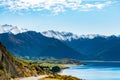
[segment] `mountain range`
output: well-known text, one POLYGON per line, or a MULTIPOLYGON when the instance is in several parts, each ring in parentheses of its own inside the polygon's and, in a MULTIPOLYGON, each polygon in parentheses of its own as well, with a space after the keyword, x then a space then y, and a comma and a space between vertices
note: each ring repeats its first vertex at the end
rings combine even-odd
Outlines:
POLYGON ((95 34, 83 35, 78 35, 68 32, 69 33, 65 32, 61 32, 50 30, 51 31, 46 31, 42 33, 45 36, 54 38, 58 39, 64 43, 68 46, 82 54, 86 56, 87 59, 94 60, 120 60, 120 36, 110 35, 112 36, 107 36, 95 34), (62 40, 61 38, 62 35, 62 40))
POLYGON ((79 59, 80 57, 83 58, 83 55, 82 55, 78 52, 66 45, 60 41, 56 39, 52 38, 49 38, 44 36, 40 33, 33 31, 29 31, 25 32, 16 34, 10 33, 2 33, 0 36, 0 41, 5 44, 7 48, 13 55, 18 56, 27 56, 31 58, 38 57, 38 58, 41 57, 48 57, 63 58, 74 58, 79 59))
POLYGON ((77 35, 70 32, 63 32, 55 31, 51 30, 42 32, 31 31, 24 29, 19 28, 15 26, 9 25, 5 24, 7 25, 2 25, 0 28, 0 41, 5 44, 7 48, 13 55, 20 56, 38 57, 46 57, 63 58, 71 58, 78 59, 103 60, 120 60, 120 37, 118 36, 113 35, 111 36, 107 36, 95 34, 83 35, 77 35), (7 30, 6 28, 7 26, 7 30))

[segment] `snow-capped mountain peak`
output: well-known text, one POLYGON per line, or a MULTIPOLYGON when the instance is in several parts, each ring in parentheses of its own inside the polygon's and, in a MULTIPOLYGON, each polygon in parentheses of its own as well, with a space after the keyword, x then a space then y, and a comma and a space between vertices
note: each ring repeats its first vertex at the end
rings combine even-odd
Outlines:
POLYGON ((106 38, 109 36, 107 36, 96 34, 92 34, 84 35, 80 35, 74 34, 70 32, 62 32, 50 30, 46 31, 42 32, 42 33, 44 36, 58 39, 64 41, 68 40, 69 41, 79 39, 83 38, 81 39, 94 39, 96 37, 100 37, 98 36, 106 38))
POLYGON ((97 34, 88 34, 86 35, 80 35, 80 38, 83 38, 86 39, 84 38, 93 39, 96 37, 101 36, 97 34))
POLYGON ((29 30, 25 29, 19 27, 6 24, 4 25, 0 25, 0 34, 5 33, 11 33, 16 34, 24 32, 27 32, 29 30))
POLYGON ((72 33, 68 32, 62 32, 50 30, 49 30, 47 31, 42 32, 43 35, 47 37, 51 37, 54 38, 65 41, 66 40, 71 41, 73 39, 78 39, 80 37, 72 33))
MULTIPOLYGON (((96 37, 100 37, 98 36, 106 38, 108 37, 106 36, 95 34, 81 35, 79 35, 69 32, 63 32, 62 30, 62 32, 51 30, 47 30, 49 31, 40 32, 42 35, 48 37, 57 39, 63 41, 68 41, 80 39, 94 39, 96 37)), ((21 33, 26 32, 29 30, 25 29, 15 26, 6 24, 4 25, 0 25, 0 34, 5 33, 9 33, 16 34, 14 35, 21 33)))

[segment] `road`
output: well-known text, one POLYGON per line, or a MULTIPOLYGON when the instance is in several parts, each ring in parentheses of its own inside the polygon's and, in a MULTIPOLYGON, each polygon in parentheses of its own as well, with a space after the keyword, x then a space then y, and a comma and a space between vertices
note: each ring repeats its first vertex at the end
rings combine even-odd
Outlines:
POLYGON ((34 76, 30 77, 20 78, 12 79, 15 80, 37 80, 41 78, 47 77, 47 75, 43 75, 39 76, 34 76))

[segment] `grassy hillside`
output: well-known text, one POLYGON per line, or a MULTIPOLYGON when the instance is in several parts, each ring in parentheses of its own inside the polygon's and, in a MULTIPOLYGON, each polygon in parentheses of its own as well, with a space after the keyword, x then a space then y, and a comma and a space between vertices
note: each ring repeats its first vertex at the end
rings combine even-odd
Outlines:
POLYGON ((83 79, 79 79, 72 76, 61 75, 58 75, 54 76, 49 76, 45 78, 44 78, 38 80, 81 80, 83 79))
POLYGON ((11 55, 10 54, 6 49, 5 46, 2 45, 2 43, 0 43, 0 80, 4 80, 17 77, 22 77, 33 76, 39 74, 43 74, 48 70, 42 70, 44 69, 40 67, 36 64, 29 64, 22 61, 18 59, 17 59, 11 55))
MULTIPOLYGON (((56 60, 58 59, 48 60, 43 60, 39 61, 35 60, 37 61, 31 60, 27 60, 19 59, 14 57, 9 53, 4 45, 0 42, 0 80, 10 80, 12 78, 21 77, 25 77, 38 75, 43 74, 50 74, 50 75, 54 73, 53 71, 56 71, 52 68, 55 66, 61 70, 61 67, 59 67, 60 63, 61 65, 64 64, 70 64, 73 63, 71 64, 75 63, 76 64, 81 63, 79 61, 66 59, 56 60), (55 63, 51 65, 50 65, 51 63, 55 63), (58 64, 59 62, 59 66, 58 64), (46 64, 43 64, 44 63, 46 64)), ((79 80, 79 79, 69 76, 64 76, 56 75, 58 76, 53 76, 50 78, 54 79, 63 80, 68 78, 69 79, 75 80, 79 80), (75 79, 72 79, 73 78, 75 79)))

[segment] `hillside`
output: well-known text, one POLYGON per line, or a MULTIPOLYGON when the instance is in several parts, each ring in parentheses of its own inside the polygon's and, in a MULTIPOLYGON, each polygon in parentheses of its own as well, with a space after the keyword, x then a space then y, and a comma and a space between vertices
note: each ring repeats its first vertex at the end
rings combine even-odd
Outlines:
POLYGON ((0 43, 0 80, 4 80, 8 79, 12 77, 12 78, 17 77, 31 76, 37 74, 35 69, 33 69, 35 68, 27 65, 29 64, 24 63, 21 61, 15 58, 11 55, 10 54, 6 49, 5 46, 2 45, 2 43, 0 43))
POLYGON ((0 43, 0 80, 10 80, 10 78, 23 77, 33 76, 46 73, 49 73, 47 69, 47 71, 42 69, 43 68, 39 67, 40 66, 36 64, 32 64, 26 63, 19 59, 17 59, 10 54, 6 49, 5 46, 2 45, 2 43, 0 43))

